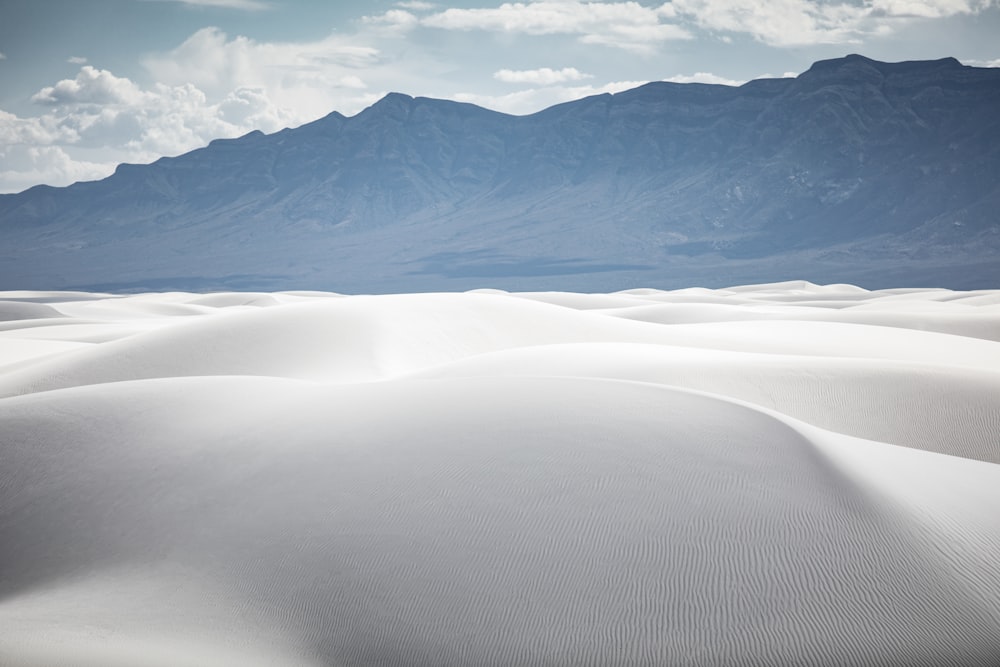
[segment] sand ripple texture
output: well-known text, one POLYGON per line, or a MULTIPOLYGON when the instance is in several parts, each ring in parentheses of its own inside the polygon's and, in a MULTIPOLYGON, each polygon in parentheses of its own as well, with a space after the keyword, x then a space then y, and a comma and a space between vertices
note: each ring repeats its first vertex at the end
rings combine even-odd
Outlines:
POLYGON ((0 664, 5 667, 752 666, 986 666, 1000 663, 1000 291, 886 290, 795 282, 714 290, 637 290, 608 294, 478 292, 373 296, 299 293, 151 294, 0 292, 0 664))

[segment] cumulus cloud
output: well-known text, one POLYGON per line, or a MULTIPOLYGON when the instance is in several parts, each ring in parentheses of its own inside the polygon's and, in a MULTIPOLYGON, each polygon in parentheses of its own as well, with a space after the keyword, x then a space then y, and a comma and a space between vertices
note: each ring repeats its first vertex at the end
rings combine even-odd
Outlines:
POLYGON ((101 179, 113 173, 116 165, 112 162, 99 163, 71 158, 63 149, 57 146, 35 146, 13 145, 0 148, 0 162, 5 168, 0 171, 0 193, 18 192, 40 183, 55 185, 66 185, 74 182, 101 179))
POLYGON ((546 67, 532 70, 518 70, 502 69, 494 73, 493 78, 506 83, 513 83, 537 85, 548 85, 570 81, 577 81, 593 77, 590 75, 579 72, 576 68, 568 67, 556 70, 546 67))
POLYGON ((80 71, 75 79, 63 79, 53 86, 43 88, 32 97, 30 101, 40 104, 49 105, 72 104, 101 104, 128 103, 137 101, 141 94, 137 86, 127 79, 117 77, 107 70, 102 70, 86 65, 80 71))
POLYGON ((73 143, 79 141, 79 134, 75 129, 63 123, 57 118, 51 115, 28 118, 21 118, 13 114, 0 110, 0 146, 22 145, 27 146, 42 146, 57 143, 73 143))
MULTIPOLYGON (((254 129, 272 132, 301 121, 297 115, 274 103, 264 88, 237 86, 215 100, 193 84, 170 85, 159 83, 143 88, 127 78, 119 77, 108 71, 84 65, 75 78, 62 80, 37 92, 31 100, 45 110, 41 115, 25 118, 0 110, 0 139, 5 169, 0 181, 0 190, 9 191, 38 182, 61 185, 83 178, 96 178, 108 174, 116 162, 147 162, 165 155, 175 155, 205 145, 214 138, 238 136, 254 129), (109 156, 107 162, 95 162, 81 156, 96 153, 109 156)), ((351 89, 364 84, 356 77, 345 82, 351 89)))
POLYGON ((174 155, 203 145, 217 137, 235 136, 257 128, 275 132, 285 126, 290 116, 272 103, 258 90, 239 87, 217 102, 210 102, 205 93, 190 83, 174 86, 158 84, 144 90, 127 78, 118 77, 107 71, 84 66, 75 79, 60 81, 54 86, 44 88, 31 98, 35 102, 50 109, 40 117, 25 119, 2 117, 0 121, 7 128, 20 128, 20 134, 35 145, 58 144, 68 147, 94 148, 117 147, 124 150, 129 161, 144 161, 164 155, 174 155))
POLYGON ((450 8, 421 18, 421 25, 448 30, 482 30, 533 35, 549 35, 558 34, 575 35, 585 43, 599 44, 640 51, 649 51, 662 41, 691 38, 691 34, 677 25, 663 21, 676 16, 672 4, 665 3, 657 7, 647 7, 635 2, 580 2, 576 0, 541 0, 528 3, 505 3, 493 8, 450 8))
POLYGON ((4 175, 0 182, 0 192, 42 182, 61 186, 84 176, 101 175, 117 162, 148 162, 165 155, 176 155, 204 145, 215 138, 234 137, 256 129, 269 132, 311 121, 335 109, 350 115, 377 101, 375 90, 397 89, 399 77, 418 82, 423 63, 418 57, 386 64, 381 53, 356 36, 336 35, 306 43, 259 42, 243 37, 230 37, 213 27, 199 30, 172 51, 152 55, 143 63, 155 83, 144 85, 101 68, 83 64, 75 75, 39 89, 31 98, 39 113, 26 117, 0 111, 0 150, 4 151, 4 175), (20 170, 27 176, 14 178, 20 170))

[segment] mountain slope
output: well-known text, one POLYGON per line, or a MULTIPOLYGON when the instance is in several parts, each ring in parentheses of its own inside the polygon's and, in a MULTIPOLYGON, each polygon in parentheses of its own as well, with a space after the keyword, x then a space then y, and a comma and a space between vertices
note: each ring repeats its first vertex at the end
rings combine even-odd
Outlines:
POLYGON ((1000 70, 965 67, 953 59, 891 64, 852 56, 818 63, 795 79, 756 80, 739 87, 655 82, 630 91, 562 104, 529 116, 515 117, 460 103, 392 94, 352 118, 335 113, 302 127, 267 135, 257 132, 146 166, 123 165, 108 179, 61 188, 41 187, 0 197, 1 287, 208 288, 321 288, 346 291, 403 291, 489 287, 606 290, 642 285, 662 287, 803 278, 878 287, 898 283, 985 287, 1000 280, 1000 115, 1000 70))

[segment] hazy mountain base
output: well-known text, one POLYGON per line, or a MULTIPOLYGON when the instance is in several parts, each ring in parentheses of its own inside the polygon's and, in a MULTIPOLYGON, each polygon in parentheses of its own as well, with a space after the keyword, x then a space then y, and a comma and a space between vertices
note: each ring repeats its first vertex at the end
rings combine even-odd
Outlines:
POLYGON ((907 286, 988 289, 1000 284, 1000 234, 987 229, 962 242, 949 242, 940 231, 932 251, 921 238, 888 235, 816 249, 758 248, 757 256, 747 257, 747 246, 707 248, 669 246, 670 232, 646 220, 641 234, 632 220, 587 219, 571 215, 540 220, 523 211, 498 211, 493 219, 462 220, 456 215, 366 229, 280 224, 234 227, 226 221, 161 229, 155 237, 158 245, 150 247, 151 236, 143 225, 120 225, 111 236, 105 231, 62 226, 39 238, 35 230, 19 230, 8 246, 0 246, 0 285, 13 289, 75 289, 130 292, 176 290, 260 290, 315 289, 349 293, 391 293, 425 291, 460 291, 485 287, 513 290, 556 290, 602 292, 639 287, 670 289, 699 285, 709 287, 803 279, 819 284, 850 283, 873 289, 907 286))
POLYGON ((687 255, 635 243, 628 249, 620 236, 613 245, 607 237, 599 242, 608 250, 602 257, 587 256, 585 247, 572 247, 573 234, 550 233, 548 238, 513 240, 504 248, 489 247, 485 238, 462 251, 461 242, 441 240, 436 248, 417 247, 407 231, 378 230, 350 235, 313 236, 307 240, 276 236, 252 247, 206 245, 185 249, 178 247, 150 256, 141 237, 102 246, 75 248, 56 255, 43 248, 2 258, 0 284, 16 289, 75 289, 120 292, 315 289, 349 293, 385 293, 470 290, 488 286, 508 290, 555 290, 601 292, 651 286, 667 290, 691 286, 719 287, 799 278, 822 284, 849 282, 872 290, 908 285, 926 287, 944 286, 954 289, 986 289, 1000 284, 1000 250, 981 242, 977 248, 945 248, 935 257, 893 249, 891 239, 878 249, 845 246, 838 249, 786 253, 757 258, 730 258, 718 251, 687 255), (268 248, 268 255, 258 255, 257 245, 268 248))

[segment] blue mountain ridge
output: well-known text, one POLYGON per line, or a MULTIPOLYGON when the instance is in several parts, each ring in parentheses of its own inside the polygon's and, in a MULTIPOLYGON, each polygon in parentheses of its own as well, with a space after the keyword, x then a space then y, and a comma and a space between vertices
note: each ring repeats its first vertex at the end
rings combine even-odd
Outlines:
POLYGON ((753 80, 739 87, 658 82, 620 93, 587 97, 525 116, 506 115, 468 104, 392 93, 352 118, 335 112, 309 124, 268 135, 255 132, 147 165, 122 165, 105 180, 0 195, 0 289, 325 289, 348 292, 397 292, 478 288, 604 291, 641 286, 667 288, 797 279, 878 287, 927 285, 957 288, 998 287, 1000 274, 1000 69, 962 66, 956 59, 887 63, 855 55, 818 62, 797 78, 753 80))

